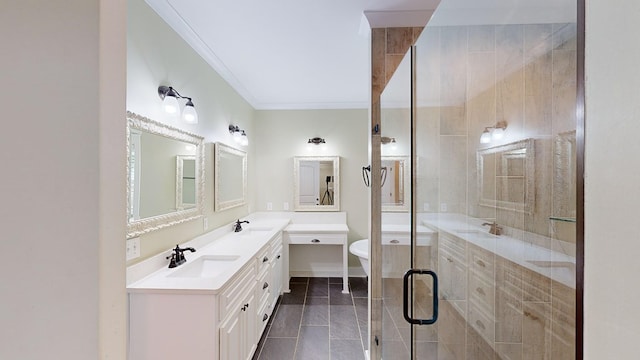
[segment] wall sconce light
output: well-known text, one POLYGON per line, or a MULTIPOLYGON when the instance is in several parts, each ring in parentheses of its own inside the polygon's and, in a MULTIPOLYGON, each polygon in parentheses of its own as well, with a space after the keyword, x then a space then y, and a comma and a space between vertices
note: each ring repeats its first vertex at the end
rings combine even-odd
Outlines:
POLYGON ((307 149, 310 151, 314 144, 320 146, 321 151, 326 149, 326 142, 324 138, 316 137, 315 137, 313 138, 308 139, 307 145, 307 149))
POLYGON ((169 86, 158 86, 158 95, 163 101, 163 108, 166 113, 172 115, 178 115, 180 108, 177 98, 187 99, 181 117, 184 122, 191 124, 198 124, 198 116, 193 103, 192 98, 180 95, 175 89, 169 86))
POLYGON ((504 121, 502 121, 491 127, 486 127, 481 135, 480 139, 480 143, 485 144, 489 143, 494 140, 499 140, 503 138, 505 131, 507 127, 507 123, 504 121))
POLYGON ((235 142, 241 145, 246 146, 248 145, 248 138, 245 131, 241 129, 237 126, 231 125, 229 125, 228 130, 229 128, 229 133, 232 134, 233 138, 235 142))
POLYGON ((391 144, 391 148, 392 150, 396 150, 397 148, 397 143, 395 138, 393 137, 388 137, 384 136, 382 137, 381 138, 381 144, 384 145, 391 144))

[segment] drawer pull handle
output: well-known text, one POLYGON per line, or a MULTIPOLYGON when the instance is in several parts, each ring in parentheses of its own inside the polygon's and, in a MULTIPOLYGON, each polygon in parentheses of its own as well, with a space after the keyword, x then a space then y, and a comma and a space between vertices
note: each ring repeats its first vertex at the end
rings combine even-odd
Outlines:
POLYGON ((318 239, 312 239, 311 242, 314 243, 320 243, 320 240, 318 239))
POLYGON ((263 263, 268 261, 269 260, 267 256, 265 256, 262 261, 263 261, 263 263))
POLYGON ((246 311, 247 307, 248 309, 248 304, 245 304, 241 309, 242 311, 246 311))
POLYGON ((478 260, 476 261, 478 265, 484 268, 485 267, 485 263, 481 260, 478 260))
POLYGON ((389 242, 393 244, 398 244, 399 242, 399 240, 395 239, 394 239, 389 242))
POLYGON ((268 319, 268 315, 266 314, 265 313, 262 320, 263 322, 266 321, 268 319))
POLYGON ((277 256, 277 259, 280 259, 281 257, 281 256, 279 253, 277 256))
POLYGON ((477 320, 476 323, 476 325, 482 329, 483 330, 487 329, 486 328, 483 323, 479 320, 477 320))
POLYGON ((269 285, 266 281, 263 285, 263 290, 267 288, 269 285))
POLYGON ((538 320, 540 318, 534 315, 530 312, 528 311, 524 311, 524 315, 527 317, 531 318, 534 321, 538 320))
POLYGON ((478 287, 476 290, 479 294, 485 296, 483 295, 487 295, 486 294, 482 288, 478 287))
POLYGON ((448 257, 445 259, 449 262, 453 262, 454 261, 450 258, 448 257))

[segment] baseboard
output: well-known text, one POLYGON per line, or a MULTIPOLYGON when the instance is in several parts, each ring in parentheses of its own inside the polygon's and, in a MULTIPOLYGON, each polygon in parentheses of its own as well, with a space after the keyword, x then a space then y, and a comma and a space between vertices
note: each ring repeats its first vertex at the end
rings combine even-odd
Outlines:
MULTIPOLYGON (((297 271, 291 269, 289 273, 291 277, 337 277, 341 278, 343 275, 342 270, 301 270, 297 271)), ((348 273, 349 277, 365 277, 366 275, 364 271, 361 267, 348 267, 348 273)))

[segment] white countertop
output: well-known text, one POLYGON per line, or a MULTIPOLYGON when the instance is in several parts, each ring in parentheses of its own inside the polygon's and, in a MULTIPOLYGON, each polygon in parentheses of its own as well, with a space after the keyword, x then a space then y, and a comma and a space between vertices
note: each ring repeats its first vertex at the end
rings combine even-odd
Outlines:
POLYGON ((461 239, 493 253, 521 266, 575 289, 576 276, 575 257, 556 251, 539 246, 505 235, 496 236, 488 233, 488 227, 481 227, 482 220, 455 214, 441 214, 437 216, 429 217, 423 220, 423 224, 434 229, 446 232, 461 239))
MULTIPOLYGON (((381 229, 382 233, 410 233, 411 229, 411 224, 382 224, 381 229)), ((416 232, 419 234, 433 234, 437 232, 423 225, 419 224, 416 227, 416 232)))
POLYGON ((194 253, 186 252, 187 263, 175 268, 164 267, 131 284, 127 288, 128 292, 133 293, 139 292, 154 293, 160 292, 165 293, 180 292, 214 294, 218 293, 235 274, 248 263, 254 260, 256 255, 276 234, 284 229, 289 222, 287 218, 261 221, 253 221, 248 225, 243 225, 244 231, 237 233, 231 232, 213 241, 209 244, 199 249, 194 253), (196 277, 171 277, 173 273, 204 256, 212 256, 236 255, 240 256, 225 266, 225 271, 212 278, 196 277), (255 234, 251 234, 251 229, 266 229, 270 231, 260 231, 255 234))

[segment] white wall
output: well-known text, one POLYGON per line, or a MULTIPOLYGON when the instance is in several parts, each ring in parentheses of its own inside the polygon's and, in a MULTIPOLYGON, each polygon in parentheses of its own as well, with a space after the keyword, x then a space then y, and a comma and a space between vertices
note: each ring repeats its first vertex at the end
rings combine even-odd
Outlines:
MULTIPOLYGON (((142 0, 128 0, 127 43, 127 109, 141 115, 166 124, 205 137, 205 143, 222 142, 248 152, 248 164, 250 179, 254 171, 252 150, 256 133, 252 129, 254 109, 243 99, 175 32, 142 0), (195 125, 186 124, 165 114, 161 108, 161 100, 156 92, 159 85, 173 86, 182 95, 192 97, 199 116, 199 123, 195 125), (229 124, 237 125, 248 133, 250 143, 248 147, 236 146, 228 131, 229 124)), ((207 145, 205 155, 205 216, 208 220, 209 229, 205 231, 203 225, 203 219, 199 219, 147 234, 141 237, 141 257, 128 263, 131 264, 166 250, 180 243, 187 241, 205 232, 247 215, 253 209, 248 205, 214 213, 213 208, 213 147, 207 145)), ((249 185, 250 199, 253 190, 249 185)))
MULTIPOLYGON (((350 109, 346 110, 281 110, 257 111, 254 129, 256 133, 255 174, 250 179, 250 187, 254 187, 256 192, 255 211, 267 211, 267 202, 273 203, 273 211, 283 211, 285 202, 289 203, 289 210, 293 210, 293 156, 340 156, 340 183, 341 211, 347 211, 347 224, 350 230, 348 236, 349 242, 368 237, 368 196, 369 190, 364 184, 362 178, 362 167, 368 165, 368 113, 366 109, 350 109), (307 140, 316 136, 326 139, 326 151, 321 151, 319 146, 307 147, 307 140)), ((357 260, 350 255, 350 266, 358 266, 357 260)))
POLYGON ((640 63, 640 50, 637 39, 640 28, 640 2, 624 0, 599 1, 587 0, 586 37, 586 85, 585 254, 585 359, 638 359, 638 340, 640 336, 640 309, 640 290, 638 278, 640 271, 640 234, 638 227, 640 188, 640 140, 640 72, 637 68, 640 63))
POLYGON ((0 211, 0 229, 5 253, 1 262, 0 355, 1 359, 123 359, 126 355, 126 322, 124 280, 124 199, 121 195, 124 188, 124 152, 113 151, 112 147, 124 149, 124 117, 125 9, 123 1, 76 0, 63 2, 25 1, 3 2, 0 14, 0 30, 3 34, 0 73, 3 89, 0 104, 3 109, 3 129, 0 133, 0 161, 11 166, 11 177, 5 172, 0 180, 4 205, 0 211))

